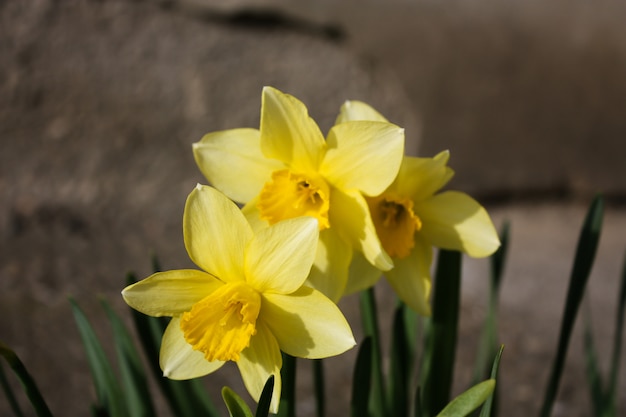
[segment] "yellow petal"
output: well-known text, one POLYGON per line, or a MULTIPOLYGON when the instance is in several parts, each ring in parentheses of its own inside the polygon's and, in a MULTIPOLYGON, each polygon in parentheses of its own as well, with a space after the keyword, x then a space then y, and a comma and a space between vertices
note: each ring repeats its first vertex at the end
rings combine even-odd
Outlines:
POLYGON ((230 282, 244 279, 244 273, 243 269, 245 249, 253 234, 250 226, 237 206, 225 196, 214 188, 207 186, 198 185, 188 197, 183 218, 184 239, 188 254, 195 264, 225 282, 230 282))
POLYGON ((355 252, 352 259, 349 269, 349 275, 348 280, 344 294, 347 295, 369 288, 376 284, 382 275, 382 272, 370 264, 361 252, 355 252))
POLYGON ((330 213, 331 221, 331 227, 338 229, 338 233, 348 239, 354 248, 361 251, 369 262, 380 270, 385 271, 393 268, 393 262, 389 256, 384 250, 377 236, 374 224, 371 218, 368 206, 363 196, 357 191, 342 192, 338 190, 333 190, 331 194, 331 209, 330 213))
POLYGON ((307 284, 321 292, 335 302, 338 302, 343 295, 348 275, 348 268, 352 255, 353 251, 349 243, 340 237, 335 228, 331 228, 320 232, 314 263, 307 280, 307 284))
POLYGON ((207 134, 198 142, 193 144, 193 153, 197 164, 201 171, 210 183, 233 200, 244 203, 255 197, 269 179, 273 171, 281 169, 285 166, 278 161, 266 158, 261 151, 260 144, 260 132, 255 129, 242 128, 215 132, 207 134))
POLYGON ((242 352, 240 358, 237 362, 244 384, 249 393, 256 402, 258 402, 265 384, 270 376, 275 375, 274 388, 270 405, 270 412, 276 414, 278 410, 282 384, 281 381, 280 370, 282 366, 282 359, 278 343, 267 326, 260 321, 257 325, 257 334, 253 336, 250 342, 250 346, 242 352))
POLYGON ((255 234, 260 230, 269 227, 269 223, 265 220, 261 219, 260 212, 258 208, 258 203, 259 199, 258 196, 244 205, 241 210, 252 229, 255 234))
POLYGON ((164 272, 158 272, 145 279, 127 287, 122 291, 122 295, 127 304, 134 309, 151 316, 174 316, 190 310, 195 303, 224 284, 211 275, 201 271, 193 270, 173 270, 164 272))
POLYGON ((340 113, 336 120, 335 124, 343 123, 349 121, 371 121, 388 122, 388 120, 377 111, 366 103, 359 101, 346 101, 340 110, 340 113))
POLYGON ((427 243, 418 235, 415 240, 415 245, 410 255, 403 259, 395 260, 395 265, 393 269, 385 273, 387 279, 400 299, 412 309, 423 316, 431 316, 431 310, 429 300, 431 289, 431 278, 430 271, 432 260, 432 247, 427 243))
POLYGON ((269 291, 281 293, 291 293, 300 287, 306 279, 314 259, 318 237, 318 221, 310 216, 280 221, 272 226, 259 231, 251 241, 246 254, 246 274, 248 283, 258 291, 262 292, 269 291))
POLYGON ((221 361, 208 362, 205 358, 202 352, 194 350, 185 340, 182 332, 180 328, 180 318, 174 317, 169 323, 163 336, 160 354, 160 364, 165 376, 171 379, 178 380, 191 379, 206 375, 215 371, 225 363, 221 361))
POLYGON ((318 126, 313 119, 309 117, 308 112, 304 104, 294 97, 271 87, 263 88, 260 129, 261 137, 261 149, 266 157, 284 162, 293 170, 306 173, 317 171, 326 149, 324 138, 318 126))
POLYGON ((328 137, 328 150, 320 168, 321 174, 331 182, 334 186, 343 190, 357 189, 367 195, 374 196, 383 192, 393 181, 397 175, 402 160, 404 149, 404 129, 389 123, 364 121, 354 121, 336 125, 331 128, 328 137))
POLYGON ((461 192, 448 191, 437 195, 420 203, 416 210, 424 225, 420 232, 433 246, 451 250, 459 250, 473 257, 485 257, 494 253, 500 244, 496 230, 486 210, 472 198, 461 192))
POLYGON ((409 196, 416 202, 423 200, 431 196, 440 189, 453 177, 454 173, 452 169, 446 166, 449 156, 449 151, 444 151, 432 158, 426 158, 404 157, 398 176, 391 188, 397 194, 403 196, 409 196))
POLYGON ((293 356, 312 359, 332 356, 340 354, 351 348, 356 344, 350 328, 345 318, 337 306, 320 292, 309 287, 303 286, 293 294, 287 295, 268 293, 263 294, 263 305, 259 320, 267 324, 277 340, 281 350, 293 356))

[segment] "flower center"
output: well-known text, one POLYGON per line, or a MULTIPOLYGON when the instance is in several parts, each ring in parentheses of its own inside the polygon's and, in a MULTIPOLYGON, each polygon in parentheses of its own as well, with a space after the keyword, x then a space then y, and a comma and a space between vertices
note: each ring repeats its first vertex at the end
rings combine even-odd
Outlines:
POLYGON ((405 198, 396 198, 384 194, 380 196, 371 198, 366 196, 366 198, 377 233, 383 247, 391 257, 400 258, 404 258, 408 256, 414 246, 414 233, 420 230, 422 225, 421 221, 417 215, 413 212, 413 204, 412 200, 405 198))
POLYGON ((180 326, 186 340, 196 350, 203 352, 208 361, 218 360, 223 361, 237 361, 242 350, 249 346, 250 339, 256 332, 255 324, 261 307, 261 298, 258 292, 242 281, 224 285, 200 301, 193 305, 192 309, 182 315, 180 326))
POLYGON ((282 220, 304 216, 310 216, 318 219, 319 229, 322 230, 330 227, 328 217, 330 189, 324 180, 318 177, 312 178, 283 169, 272 173, 272 179, 265 184, 260 194, 258 206, 261 218, 272 224, 282 220))

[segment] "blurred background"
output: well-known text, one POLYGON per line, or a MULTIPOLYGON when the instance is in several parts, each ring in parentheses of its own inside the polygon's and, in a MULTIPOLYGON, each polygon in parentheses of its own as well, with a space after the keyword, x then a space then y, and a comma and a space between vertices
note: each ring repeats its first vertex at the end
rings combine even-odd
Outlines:
MULTIPOLYGON (((456 176, 447 188, 468 192, 487 207, 499 229, 506 219, 511 222, 511 246, 503 281, 500 308, 500 341, 506 345, 501 368, 502 414, 515 417, 537 414, 555 351, 567 284, 580 227, 588 204, 598 191, 608 198, 602 239, 587 294, 602 363, 610 355, 618 288, 626 245, 626 3, 615 1, 375 0, 145 0, 141 1, 85 0, 5 0, 0 5, 0 339, 17 351, 39 384, 54 414, 84 416, 95 396, 81 342, 72 317, 68 297, 76 298, 105 340, 111 333, 98 299, 106 298, 121 315, 129 316, 119 295, 129 270, 144 278, 151 272, 150 255, 157 253, 165 270, 191 267, 182 243, 181 222, 185 198, 197 182, 205 182, 192 160, 191 145, 209 131, 238 127, 258 127, 262 86, 271 85, 302 99, 324 132, 332 125, 341 104, 348 99, 364 100, 407 131, 407 154, 429 156, 449 148, 456 176)), ((464 260, 463 300, 457 364, 456 394, 467 387, 486 306, 488 260, 464 260)), ((554 416, 590 416, 579 330, 573 338, 554 416)), ((355 351, 329 361, 332 415, 346 415, 355 351)), ((221 386, 227 384, 244 393, 234 367, 205 378, 218 405, 221 386)), ((311 387, 301 382, 301 416, 312 415, 311 387)), ((349 298, 342 302, 359 338, 358 303, 349 298)), ((384 284, 379 291, 384 315, 394 306, 384 284)), ((0 416, 9 413, 8 403, 0 396, 0 416)), ((626 390, 621 390, 620 406, 626 412, 626 390)), ((621 366, 621 383, 626 384, 626 366, 621 366)))

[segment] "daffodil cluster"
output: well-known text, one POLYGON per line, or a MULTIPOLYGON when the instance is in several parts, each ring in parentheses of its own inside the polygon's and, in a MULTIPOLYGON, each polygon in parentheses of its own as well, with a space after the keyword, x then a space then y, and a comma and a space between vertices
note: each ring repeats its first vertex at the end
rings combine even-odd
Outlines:
POLYGON ((197 165, 213 187, 198 185, 188 197, 183 218, 184 242, 190 258, 202 270, 176 270, 158 273, 123 290, 123 297, 130 306, 150 316, 172 316, 163 338, 160 361, 165 376, 175 379, 188 379, 211 373, 228 361, 236 362, 249 393, 258 401, 266 380, 273 375, 276 381, 270 409, 276 413, 281 390, 281 352, 301 358, 321 358, 340 354, 355 345, 351 329, 336 304, 344 295, 371 287, 384 274, 401 300, 420 314, 430 315, 429 298, 433 247, 458 250, 476 257, 489 256, 500 244, 488 213, 468 195, 450 190, 436 194, 454 175, 447 165, 449 154, 445 151, 432 158, 404 157, 404 130, 390 122, 365 103, 354 101, 345 102, 335 123, 325 138, 302 102, 269 86, 263 89, 260 129, 242 128, 209 133, 192 147, 197 165))

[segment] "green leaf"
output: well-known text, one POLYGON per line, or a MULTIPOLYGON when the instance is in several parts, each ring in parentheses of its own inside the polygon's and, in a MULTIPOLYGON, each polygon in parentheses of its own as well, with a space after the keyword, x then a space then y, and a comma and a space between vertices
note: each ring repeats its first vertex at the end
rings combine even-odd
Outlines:
MULTIPOLYGON (((34 409, 38 417, 53 417, 34 380, 15 352, 0 341, 0 354, 7 362, 21 383, 26 395, 34 409)), ((22 415, 19 407, 13 407, 14 412, 18 417, 22 415)), ((3 380, 7 380, 4 377, 4 372, 2 372, 3 380)), ((5 387, 9 387, 8 382, 7 382, 5 387)), ((13 392, 8 388, 11 393, 13 392)), ((3 386, 5 385, 3 381, 3 386)))
POLYGON ((11 409, 16 417, 24 417, 19 404, 16 399, 12 389, 6 376, 3 368, 2 361, 0 361, 0 385, 2 385, 3 390, 8 401, 11 409))
MULTIPOLYGON (((480 413, 480 417, 489 417, 497 414, 491 410, 495 410, 494 404, 497 397, 497 384, 493 392, 487 399, 480 413)), ((504 349, 504 345, 501 345, 499 350, 496 355, 493 363, 491 372, 490 379, 496 381, 499 369, 500 360, 504 349)))
POLYGON ((391 415, 396 416, 406 416, 410 407, 408 393, 410 370, 408 366, 410 362, 404 317, 404 307, 400 304, 396 309, 393 320, 391 353, 390 362, 390 382, 389 389, 391 401, 390 406, 391 415))
POLYGON ((386 399, 383 372, 382 371, 382 359, 380 343, 380 336, 378 322, 378 316, 375 295, 373 286, 368 289, 360 292, 361 318, 363 322, 363 331, 365 337, 370 337, 372 348, 372 392, 367 396, 370 400, 370 408, 373 416, 382 417, 386 415, 386 399))
POLYGON ((254 417, 266 417, 268 416, 272 398, 275 380, 274 375, 271 375, 266 382, 258 402, 257 409, 254 417))
POLYGON ((461 253, 454 251, 440 250, 438 259, 433 298, 433 313, 428 326, 425 350, 422 366, 423 371, 421 397, 422 415, 427 417, 436 415, 449 402, 452 383, 457 339, 458 317, 459 312, 461 275, 461 253))
POLYGON ((553 363, 551 374, 548 382, 540 415, 542 417, 549 417, 554 403, 563 369, 569 341, 577 313, 588 279, 596 252, 602 225, 604 202, 601 196, 597 196, 593 201, 588 212, 580 234, 570 281, 559 338, 556 357, 553 363))
POLYGON ((153 416, 156 414, 153 406, 152 397, 148 388, 148 382, 142 365, 141 360, 130 335, 125 326, 106 301, 102 299, 102 303, 113 329, 113 334, 118 361, 120 368, 129 415, 134 417, 153 416))
POLYGON ((119 384, 109 361, 106 356, 101 344, 86 317, 74 300, 70 299, 73 313, 86 353, 96 391, 98 403, 96 407, 106 410, 107 414, 112 417, 127 416, 124 395, 120 388, 119 384))
POLYGON ((624 327, 624 323, 626 307, 626 256, 625 258, 621 280, 619 296, 618 297, 618 306, 616 316, 616 321, 614 333, 613 350, 611 362, 611 368, 608 391, 607 390, 608 400, 614 411, 614 415, 617 415, 618 378, 620 366, 622 339, 622 335, 624 327))
POLYGON ((281 370, 282 388, 278 414, 279 417, 295 417, 296 399, 296 358, 283 352, 282 354, 283 364, 281 370))
POLYGON ((495 387, 495 380, 489 379, 474 386, 457 397, 448 404, 436 417, 462 417, 466 416, 479 407, 492 393, 495 387))
MULTIPOLYGON (((220 417, 217 409, 208 395, 206 390, 199 379, 178 381, 165 378, 159 364, 159 355, 162 336, 169 320, 165 317, 151 317, 130 308, 134 326, 138 335, 151 372, 166 400, 173 414, 179 417, 197 417, 201 416, 214 417, 220 417)), ((127 274, 127 285, 131 285, 137 281, 133 274, 127 274)))
POLYGON ((353 379, 350 416, 353 417, 365 417, 369 416, 369 404, 368 400, 371 390, 372 362, 372 338, 368 335, 362 342, 358 352, 353 375, 353 379))
POLYGON ((584 351, 586 362, 587 380, 591 394, 592 404, 594 411, 594 415, 599 417, 604 415, 603 411, 607 405, 605 402, 604 391, 601 373, 599 367, 595 345, 593 339, 591 319, 591 312, 587 309, 585 314, 583 338, 584 344, 584 351))
POLYGON ((222 396, 227 407, 231 417, 253 417, 252 413, 247 405, 240 396, 235 393, 231 388, 225 386, 222 390, 222 396))
POLYGON ((497 251, 491 257, 491 267, 488 309, 483 327, 476 360, 474 370, 473 380, 475 384, 484 379, 489 375, 492 361, 497 352, 497 322, 498 310, 499 290, 502 279, 505 261, 507 253, 510 233, 510 225, 507 221, 503 227, 500 237, 501 245, 497 251))
POLYGON ((322 359, 313 359, 312 362, 313 369, 314 389, 315 394, 316 406, 317 417, 325 417, 325 388, 324 367, 322 359))

